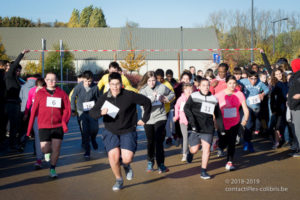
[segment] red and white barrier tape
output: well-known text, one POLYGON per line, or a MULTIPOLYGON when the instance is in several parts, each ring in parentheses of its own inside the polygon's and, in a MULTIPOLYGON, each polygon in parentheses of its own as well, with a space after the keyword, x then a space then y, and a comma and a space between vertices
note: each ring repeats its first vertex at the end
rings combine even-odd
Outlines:
POLYGON ((247 51, 256 50, 260 50, 260 48, 238 48, 236 49, 149 49, 131 50, 106 50, 108 49, 100 50, 30 50, 30 52, 183 52, 200 51, 211 51, 209 52, 218 51, 247 51))

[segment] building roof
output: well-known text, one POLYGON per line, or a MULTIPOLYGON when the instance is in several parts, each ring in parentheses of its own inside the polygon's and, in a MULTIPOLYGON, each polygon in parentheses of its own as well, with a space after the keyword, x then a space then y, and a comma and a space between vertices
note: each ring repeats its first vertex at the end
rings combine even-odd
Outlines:
MULTIPOLYGON (((48 50, 53 49, 53 45, 59 43, 59 40, 63 40, 63 43, 67 45, 68 49, 75 49, 82 50, 89 49, 93 50, 106 49, 130 49, 128 42, 130 41, 130 34, 132 34, 132 47, 135 49, 181 49, 181 28, 30 28, 8 27, 0 27, 0 36, 4 45, 7 55, 14 60, 23 49, 38 50, 42 49, 41 38, 46 39, 46 47, 48 50)), ((183 49, 214 49, 219 48, 216 34, 214 28, 183 28, 182 32, 183 36, 183 49)), ((114 52, 74 52, 75 59, 80 60, 114 60, 114 52)), ((147 60, 172 60, 177 59, 177 52, 144 52, 147 60)), ((205 60, 212 59, 212 52, 183 52, 183 58, 190 60, 205 60)), ((32 52, 26 55, 26 60, 38 60, 41 54, 32 52)), ((118 61, 126 56, 127 52, 116 52, 118 61)))

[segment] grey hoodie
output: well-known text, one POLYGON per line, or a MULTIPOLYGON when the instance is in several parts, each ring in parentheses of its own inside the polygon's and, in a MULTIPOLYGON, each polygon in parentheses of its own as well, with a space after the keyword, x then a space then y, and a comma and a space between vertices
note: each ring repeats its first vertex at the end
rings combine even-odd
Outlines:
POLYGON ((19 96, 21 100, 21 112, 25 112, 25 110, 27 102, 29 90, 34 87, 35 87, 36 79, 37 78, 28 78, 26 83, 25 84, 21 86, 21 90, 20 91, 19 96))
POLYGON ((159 121, 167 120, 166 112, 163 104, 158 101, 158 98, 154 98, 156 97, 152 94, 155 92, 159 95, 167 97, 167 98, 170 102, 174 97, 175 96, 174 92, 173 92, 164 85, 159 82, 156 82, 156 84, 154 88, 150 88, 147 84, 138 92, 149 98, 152 104, 151 114, 150 118, 147 122, 146 124, 154 124, 159 121))

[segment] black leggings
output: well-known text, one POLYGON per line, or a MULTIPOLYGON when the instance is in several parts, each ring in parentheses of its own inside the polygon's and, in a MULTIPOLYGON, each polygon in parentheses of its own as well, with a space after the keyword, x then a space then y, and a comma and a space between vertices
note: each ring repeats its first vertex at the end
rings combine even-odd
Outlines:
POLYGON ((144 125, 145 132, 147 137, 147 159, 153 163, 154 163, 154 156, 156 156, 157 165, 159 166, 164 163, 165 158, 164 153, 164 147, 163 145, 166 133, 164 130, 166 125, 166 121, 164 120, 165 121, 161 121, 154 123, 156 124, 148 124, 144 125))
POLYGON ((224 149, 227 147, 227 161, 231 161, 232 163, 235 151, 235 147, 236 139, 240 126, 240 124, 238 124, 228 129, 230 130, 225 130, 225 135, 218 134, 219 136, 219 148, 223 150, 224 149))

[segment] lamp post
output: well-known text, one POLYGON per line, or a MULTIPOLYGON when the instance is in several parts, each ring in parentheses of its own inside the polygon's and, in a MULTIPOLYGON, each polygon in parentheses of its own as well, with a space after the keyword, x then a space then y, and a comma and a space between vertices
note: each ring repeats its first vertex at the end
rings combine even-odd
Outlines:
POLYGON ((288 20, 288 18, 284 18, 270 22, 273 23, 273 56, 275 53, 275 23, 285 20, 288 20))
POLYGON ((254 33, 254 1, 252 0, 251 3, 251 49, 252 47, 251 54, 251 64, 254 60, 254 54, 253 50, 254 46, 254 41, 253 37, 254 33))

